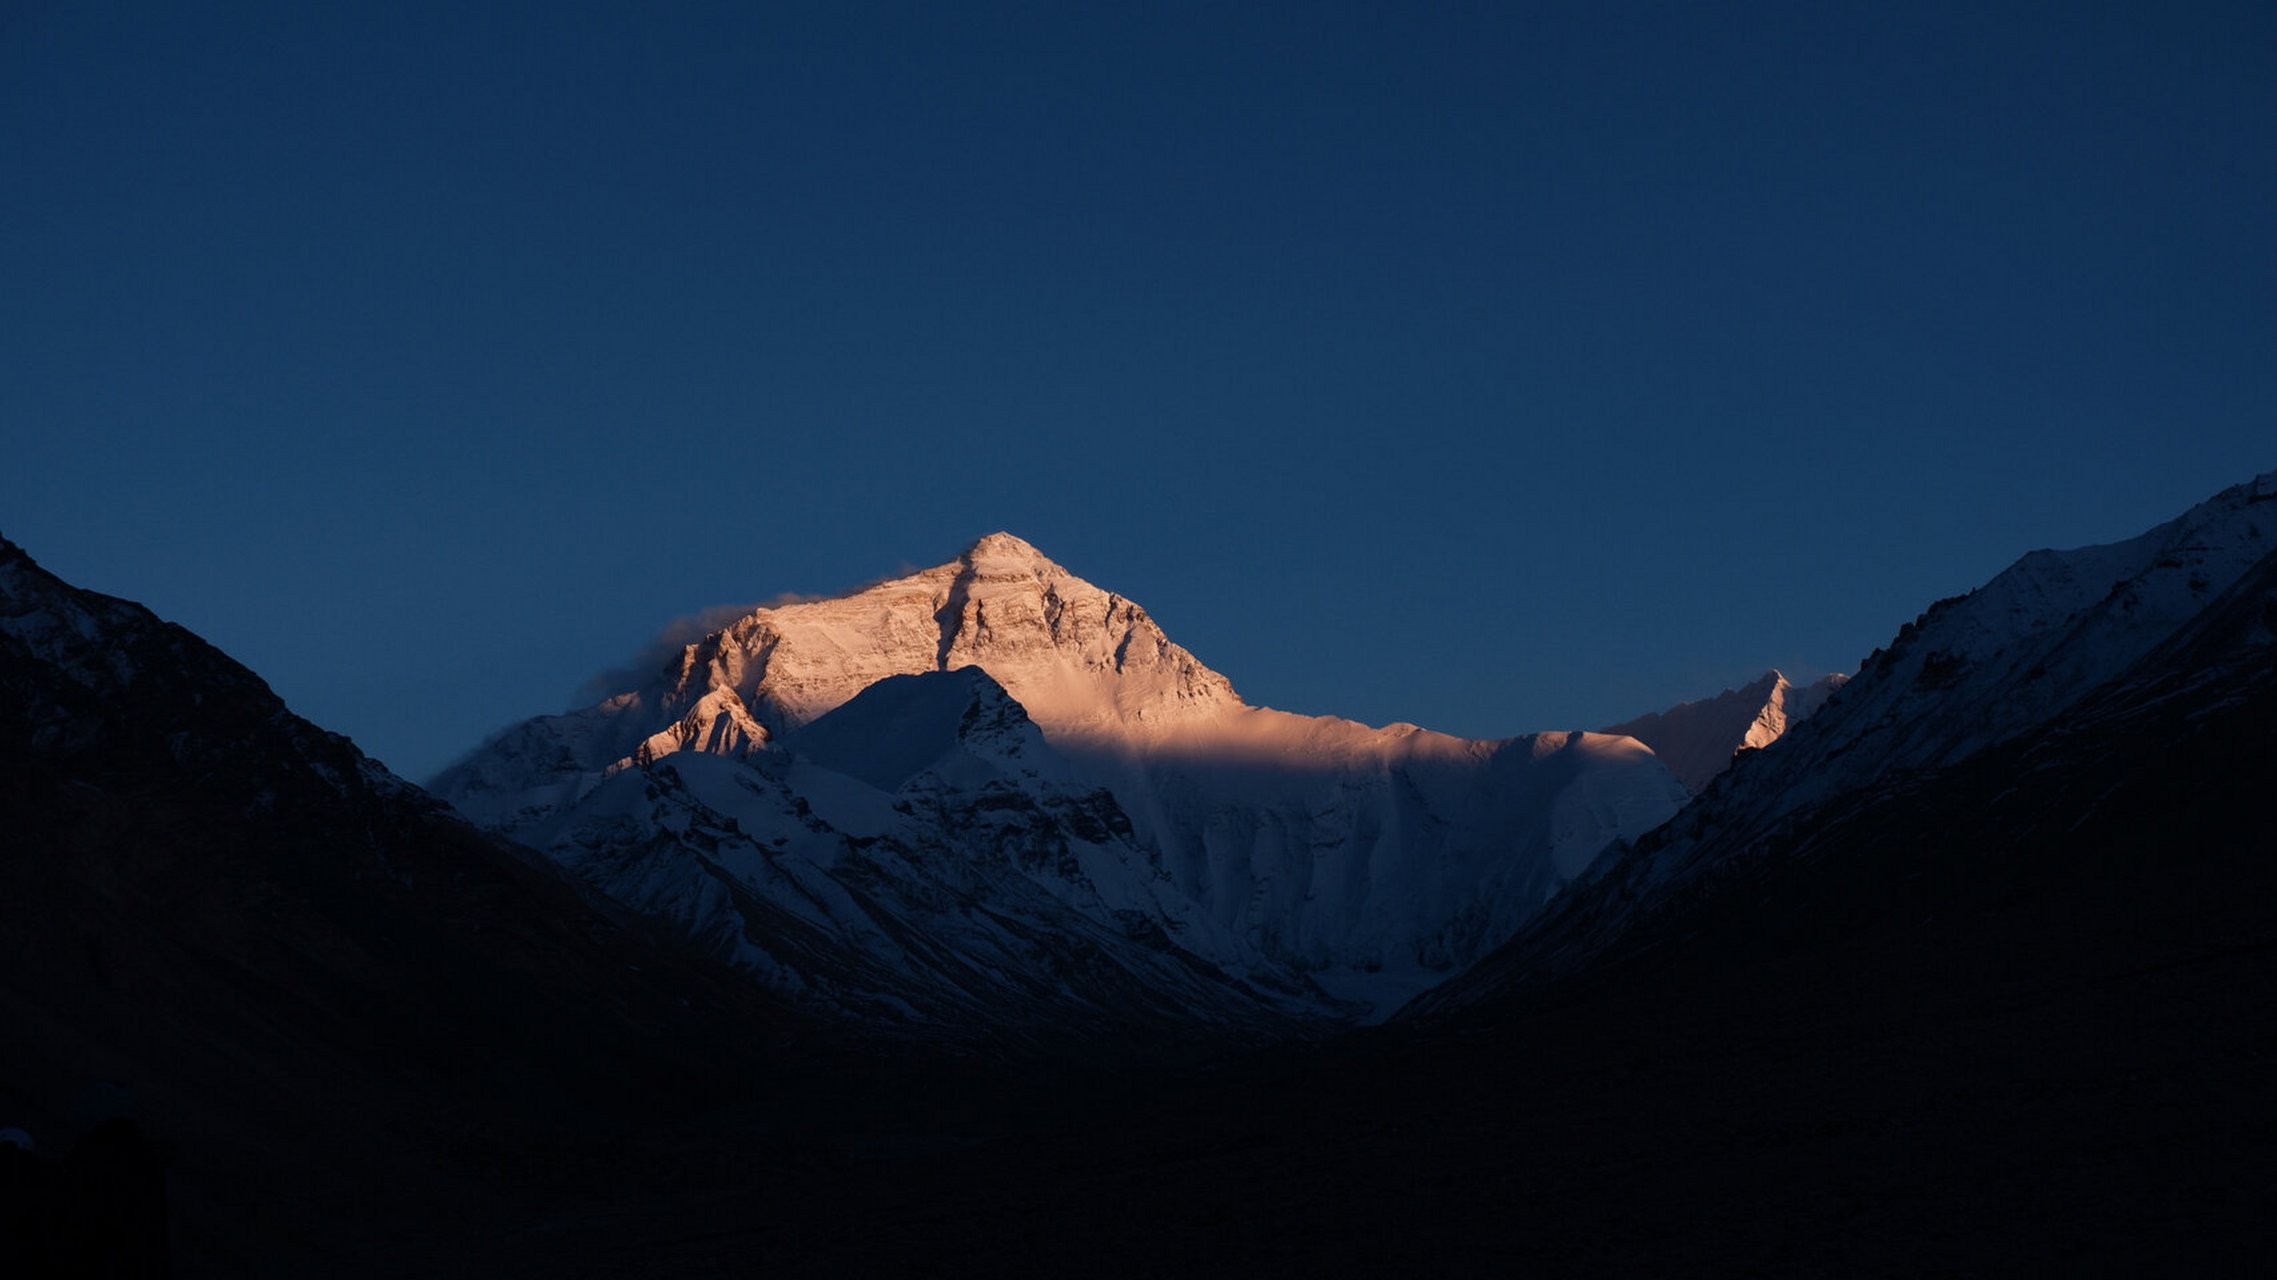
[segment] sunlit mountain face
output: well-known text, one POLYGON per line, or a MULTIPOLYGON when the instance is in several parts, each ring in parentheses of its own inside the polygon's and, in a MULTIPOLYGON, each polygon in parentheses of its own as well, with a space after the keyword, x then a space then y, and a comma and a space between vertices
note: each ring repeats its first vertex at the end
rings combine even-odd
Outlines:
MULTIPOLYGON (((2048 1262, 2221 1273, 2249 1267, 2277 1170, 2266 1014, 2277 999, 2267 802, 2277 771, 2277 473, 2231 488, 2131 541, 2028 555, 1975 591, 1931 605, 1843 681, 1762 680, 1613 727, 1479 741, 1251 706, 1136 606, 1000 533, 940 566, 835 598, 751 610, 590 707, 502 731, 421 791, 285 708, 253 672, 142 608, 67 585, 0 543, 0 925, 0 1124, 44 1139, 19 1168, 72 1221, 157 1229, 188 1273, 737 1274, 754 1264, 856 1272, 1214 1274, 1530 1267, 1553 1272, 2022 1270, 2048 1262), (92 1083, 127 1094, 170 1198, 101 1206, 66 1164, 93 1131, 72 1116, 92 1083)), ((61 1257, 102 1233, 33 1223, 29 1257, 61 1257)))
POLYGON ((468 817, 543 849, 611 898, 664 917, 787 995, 870 1022, 936 1035, 1170 1015, 1268 1037, 1374 1020, 1503 940, 1611 841, 1639 836, 1675 812, 1685 793, 1648 749, 1624 736, 1558 732, 1485 742, 1251 706, 1131 601, 1079 579, 1018 537, 986 536, 954 561, 837 598, 757 610, 688 645, 649 680, 566 716, 542 717, 505 730, 432 783, 468 817), (911 943, 955 931, 952 965, 911 943), (1075 939, 1099 967, 1073 961, 1058 939, 1075 939))

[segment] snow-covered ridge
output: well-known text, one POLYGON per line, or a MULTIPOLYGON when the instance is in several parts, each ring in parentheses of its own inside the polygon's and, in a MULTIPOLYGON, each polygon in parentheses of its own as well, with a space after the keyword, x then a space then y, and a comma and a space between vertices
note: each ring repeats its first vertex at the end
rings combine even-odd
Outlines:
POLYGON ((1922 777, 2041 731, 2072 712, 2142 681, 2186 687, 2204 670, 2265 663, 2271 633, 2267 584, 2277 580, 2277 472, 2229 489, 2132 540, 2065 551, 2033 551, 1973 592, 1935 604, 1865 661, 1857 675, 1815 715, 1719 778, 1681 817, 1629 849, 1610 851, 1587 870, 1572 891, 1470 980, 1432 995, 1423 1005, 1453 1008, 1498 983, 1526 982, 1571 969, 1635 936, 1649 939, 1652 921, 1756 866, 1763 853, 1811 827, 1817 815, 1877 794, 1898 794, 1922 777))
POLYGON ((2042 724, 2175 634, 2277 547, 2277 472, 2225 490, 2176 518, 2127 541, 2063 551, 2035 550, 1971 593, 1936 604, 1868 659, 1841 696, 1790 738, 1792 745, 1820 763, 1811 794, 1894 770, 1944 766, 2042 724))

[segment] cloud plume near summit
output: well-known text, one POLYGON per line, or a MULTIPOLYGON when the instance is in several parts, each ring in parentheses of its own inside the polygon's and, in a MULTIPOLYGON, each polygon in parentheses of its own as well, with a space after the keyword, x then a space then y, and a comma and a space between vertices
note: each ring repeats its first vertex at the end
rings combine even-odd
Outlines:
POLYGON ((757 611, 822 601, 858 592, 916 571, 916 566, 905 563, 893 574, 869 579, 838 593, 781 592, 753 602, 713 604, 670 620, 630 658, 598 672, 581 683, 565 704, 563 712, 573 712, 627 687, 646 681, 678 656, 684 648, 757 611))

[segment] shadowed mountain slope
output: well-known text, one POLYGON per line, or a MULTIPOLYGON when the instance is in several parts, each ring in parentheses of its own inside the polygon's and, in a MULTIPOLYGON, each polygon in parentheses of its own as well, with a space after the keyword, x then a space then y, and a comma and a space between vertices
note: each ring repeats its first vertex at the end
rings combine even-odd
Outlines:
MULTIPOLYGON (((2035 551, 1973 593, 1937 604, 1874 655, 1826 708, 1763 751, 1749 755, 1674 821, 1627 849, 1611 850, 1564 896, 1506 947, 1459 980, 1417 1001, 1410 1014, 1444 1013, 1511 983, 1538 983, 1589 964, 1603 952, 1663 946, 1686 930, 1685 912, 1766 874, 1766 862, 1801 856, 1868 812, 1901 831, 1910 795, 1979 756, 2017 769, 2071 776, 2090 764, 2075 754, 2044 764, 2028 753, 2062 750, 2083 727, 2147 713, 2163 697, 2230 682, 2246 692, 2269 665, 2273 632, 2267 602, 2277 541, 2277 475, 2230 489, 2134 540, 2067 552, 2035 551)), ((2149 771, 2165 749, 2164 737, 2109 741, 2115 769, 2149 771)), ((1977 878, 1962 868, 1924 864, 1877 883, 1893 895, 1918 878, 1944 875, 1962 886, 1977 878)), ((1997 832, 2003 809, 1988 807, 1982 823, 1997 832)), ((2267 763, 2249 753, 2234 766, 2249 771, 2267 763)), ((2036 812, 2028 821, 2045 825, 2055 815, 2036 812)))
POLYGON ((2 541, 0 546, 0 1118, 31 1130, 50 1153, 74 1140, 73 1098, 97 1079, 125 1083, 170 1160, 179 1262, 187 1272, 379 1269, 405 1243, 460 1236, 532 1211, 531 1186, 591 1171, 631 1135, 664 1135, 739 1103, 752 1130, 780 1129, 789 1109, 754 1100, 754 1086, 819 1080, 853 1056, 737 976, 594 906, 541 860, 477 831, 331 735, 290 714, 258 678, 194 636, 132 604, 68 587, 2 541))

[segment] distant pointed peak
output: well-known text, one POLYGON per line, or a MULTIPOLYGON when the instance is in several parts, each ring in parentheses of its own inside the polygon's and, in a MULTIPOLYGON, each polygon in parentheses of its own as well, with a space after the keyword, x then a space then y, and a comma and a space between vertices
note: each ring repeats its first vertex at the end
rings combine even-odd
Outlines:
POLYGON ((1757 683, 1770 681, 1776 684, 1783 684, 1790 689, 1798 691, 1814 689, 1839 687, 1850 678, 1847 674, 1839 672, 1822 672, 1816 675, 1806 675, 1803 679, 1792 676, 1775 667, 1767 670, 1757 683))

